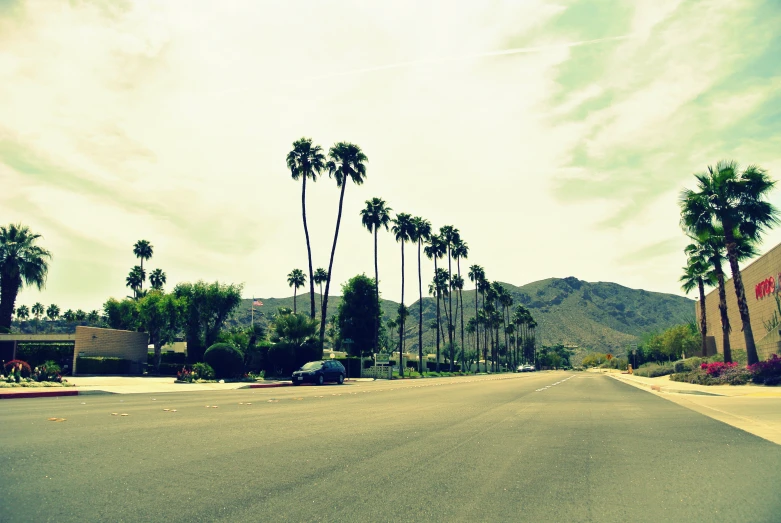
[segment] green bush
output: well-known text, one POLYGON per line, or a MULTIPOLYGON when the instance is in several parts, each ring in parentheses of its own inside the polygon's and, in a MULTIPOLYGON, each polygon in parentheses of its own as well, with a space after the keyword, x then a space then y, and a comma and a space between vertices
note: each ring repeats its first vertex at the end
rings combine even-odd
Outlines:
POLYGON ((224 343, 217 343, 208 348, 204 354, 204 361, 214 369, 216 378, 232 378, 240 376, 243 372, 244 357, 242 353, 232 345, 224 343))
POLYGON ((74 351, 74 343, 43 343, 39 342, 33 343, 28 343, 20 342, 17 347, 16 358, 27 362, 33 367, 39 366, 48 361, 60 362, 67 360, 68 364, 72 362, 74 351))
POLYGON ((249 372, 258 373, 268 369, 267 368, 269 349, 272 345, 272 343, 268 341, 264 340, 258 342, 254 345, 249 346, 245 354, 245 369, 249 372))
POLYGON ((80 374, 113 375, 124 375, 129 373, 131 362, 130 360, 113 357, 79 357, 77 360, 76 370, 80 374))
POLYGON ((653 378, 673 374, 674 372, 674 368, 672 364, 664 364, 660 365, 656 363, 646 363, 634 371, 634 374, 640 376, 653 378))
POLYGON ((197 363, 193 365, 192 372, 196 374, 197 379, 210 380, 215 379, 215 372, 213 368, 209 364, 205 363, 197 363))
MULTIPOLYGON (((182 364, 166 363, 161 363, 158 370, 157 374, 161 376, 176 376, 178 372, 183 366, 182 364)), ((154 366, 150 367, 150 372, 154 372, 154 366)))

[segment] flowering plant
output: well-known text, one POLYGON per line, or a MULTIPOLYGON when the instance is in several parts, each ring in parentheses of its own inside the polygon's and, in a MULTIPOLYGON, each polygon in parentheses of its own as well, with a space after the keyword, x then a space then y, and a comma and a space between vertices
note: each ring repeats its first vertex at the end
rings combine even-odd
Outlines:
POLYGON ((760 362, 749 366, 748 368, 752 373, 753 375, 752 379, 755 383, 769 385, 777 385, 781 384, 781 358, 774 353, 769 360, 760 362))
POLYGON ((705 371, 707 375, 714 377, 718 377, 723 372, 737 367, 737 363, 733 362, 728 363, 718 362, 714 362, 710 363, 703 363, 700 368, 705 371))

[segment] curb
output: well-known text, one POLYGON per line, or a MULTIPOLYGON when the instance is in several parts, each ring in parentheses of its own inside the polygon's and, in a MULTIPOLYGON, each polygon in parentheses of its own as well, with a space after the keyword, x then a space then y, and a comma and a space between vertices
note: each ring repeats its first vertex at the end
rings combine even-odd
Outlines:
POLYGON ((679 389, 671 389, 667 386, 663 386, 655 384, 648 384, 607 374, 612 378, 627 384, 634 386, 638 388, 642 388, 661 393, 667 393, 684 394, 708 396, 720 397, 724 397, 724 395, 706 391, 679 389))
POLYGON ((288 386, 292 386, 292 382, 277 382, 279 383, 261 384, 251 384, 240 387, 236 390, 246 389, 267 388, 284 387, 288 386))
POLYGON ((0 392, 0 399, 10 399, 26 398, 47 397, 70 396, 76 396, 80 394, 80 391, 74 390, 59 390, 55 391, 27 391, 10 393, 4 392, 0 392))

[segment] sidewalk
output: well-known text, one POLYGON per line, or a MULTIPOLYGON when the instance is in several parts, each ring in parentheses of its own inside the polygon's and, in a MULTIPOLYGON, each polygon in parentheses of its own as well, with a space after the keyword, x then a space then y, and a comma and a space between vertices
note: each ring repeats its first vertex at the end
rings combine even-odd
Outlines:
POLYGON ((781 445, 781 388, 752 385, 730 386, 732 385, 707 386, 671 381, 668 376, 650 378, 618 373, 606 373, 609 377, 652 393, 686 408, 750 433, 777 444, 781 445))

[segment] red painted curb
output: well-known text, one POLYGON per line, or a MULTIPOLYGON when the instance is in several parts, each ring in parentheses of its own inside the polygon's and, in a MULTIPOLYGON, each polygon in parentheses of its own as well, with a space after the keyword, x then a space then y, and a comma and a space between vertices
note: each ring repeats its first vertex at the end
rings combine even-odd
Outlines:
POLYGON ((80 391, 72 390, 62 390, 60 391, 29 391, 10 393, 0 393, 0 399, 32 398, 39 397, 73 396, 77 396, 80 391))
POLYGON ((290 383, 284 383, 262 384, 252 384, 247 387, 252 389, 257 388, 270 388, 277 387, 292 386, 292 382, 290 383))

